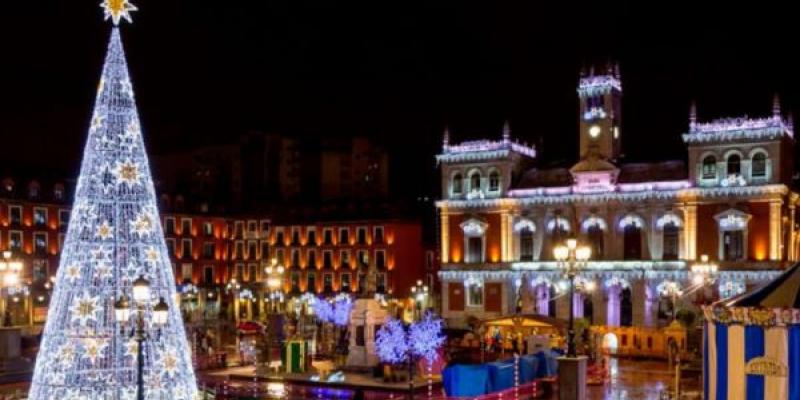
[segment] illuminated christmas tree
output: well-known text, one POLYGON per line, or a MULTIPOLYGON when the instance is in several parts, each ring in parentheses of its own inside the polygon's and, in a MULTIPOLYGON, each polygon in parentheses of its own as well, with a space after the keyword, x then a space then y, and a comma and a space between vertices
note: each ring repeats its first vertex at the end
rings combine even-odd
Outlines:
POLYGON ((132 298, 132 282, 142 276, 150 283, 150 300, 142 302, 145 339, 142 344, 144 387, 143 398, 178 400, 193 399, 197 391, 188 345, 179 309, 174 300, 176 292, 173 274, 164 239, 153 185, 118 25, 121 18, 131 21, 129 12, 137 9, 127 0, 104 0, 105 16, 114 22, 84 153, 71 216, 29 395, 31 400, 104 399, 134 399, 137 394, 137 342, 115 317, 115 301, 122 295, 132 298), (167 323, 159 327, 153 322, 153 307, 162 298, 169 307, 167 323))

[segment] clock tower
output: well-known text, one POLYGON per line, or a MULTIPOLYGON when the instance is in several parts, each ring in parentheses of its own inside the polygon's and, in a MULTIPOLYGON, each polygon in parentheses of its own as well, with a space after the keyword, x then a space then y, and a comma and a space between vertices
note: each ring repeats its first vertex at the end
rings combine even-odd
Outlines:
POLYGON ((621 150, 621 133, 620 129, 622 89, 619 66, 609 66, 604 74, 596 74, 593 67, 588 74, 582 73, 579 81, 578 92, 580 103, 580 158, 583 159, 590 155, 606 160, 613 161, 618 158, 621 150))

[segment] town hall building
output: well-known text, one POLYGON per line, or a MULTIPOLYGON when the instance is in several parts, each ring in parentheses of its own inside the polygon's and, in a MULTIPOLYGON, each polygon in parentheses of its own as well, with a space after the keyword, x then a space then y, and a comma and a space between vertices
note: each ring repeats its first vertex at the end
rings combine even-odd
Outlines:
POLYGON ((673 305, 662 296, 665 285, 679 285, 683 304, 697 304, 733 296, 775 277, 799 256, 795 209, 799 196, 792 188, 794 142, 792 120, 783 117, 776 97, 771 115, 763 118, 737 118, 698 122, 693 105, 687 131, 682 137, 688 151, 688 162, 620 163, 622 82, 617 68, 609 68, 606 73, 582 75, 579 81, 580 160, 569 168, 537 169, 536 148, 514 141, 507 123, 500 139, 452 143, 446 131, 442 151, 436 158, 441 169, 442 199, 437 204, 441 244, 442 313, 452 326, 464 326, 470 317, 489 318, 516 313, 537 314, 566 319, 570 308, 562 274, 552 250, 570 236, 592 249, 592 257, 582 270, 572 312, 596 325, 657 327, 666 323, 673 305), (693 283, 691 268, 705 254, 720 269, 712 285, 693 283))

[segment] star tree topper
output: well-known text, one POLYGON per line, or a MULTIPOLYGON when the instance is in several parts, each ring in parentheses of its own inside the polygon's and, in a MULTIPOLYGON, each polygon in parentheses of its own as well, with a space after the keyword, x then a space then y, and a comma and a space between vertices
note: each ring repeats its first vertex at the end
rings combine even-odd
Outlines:
POLYGON ((124 18, 126 20, 130 23, 132 23, 130 12, 139 10, 138 8, 127 0, 105 0, 100 5, 104 10, 105 20, 111 19, 115 26, 119 24, 120 20, 124 18))

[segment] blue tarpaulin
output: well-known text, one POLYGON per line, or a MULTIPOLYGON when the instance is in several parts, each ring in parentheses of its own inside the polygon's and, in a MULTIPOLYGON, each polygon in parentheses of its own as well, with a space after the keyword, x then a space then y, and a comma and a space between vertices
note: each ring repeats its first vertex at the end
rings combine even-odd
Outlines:
POLYGON ((553 376, 557 374, 557 362, 556 355, 552 351, 546 350, 548 351, 540 351, 534 355, 538 360, 538 367, 537 371, 536 378, 541 378, 546 377, 553 376))
POLYGON ((448 396, 476 396, 488 393, 490 388, 489 375, 489 368, 484 364, 478 365, 455 365, 447 367, 442 373, 444 390, 448 396))
POLYGON ((512 360, 507 360, 498 362, 486 363, 489 371, 490 393, 491 392, 501 391, 510 388, 514 386, 514 369, 515 367, 513 358, 512 360))
POLYGON ((533 381, 536 377, 537 369, 539 362, 538 358, 533 355, 526 355, 521 357, 520 358, 520 383, 522 384, 527 383, 533 381))

